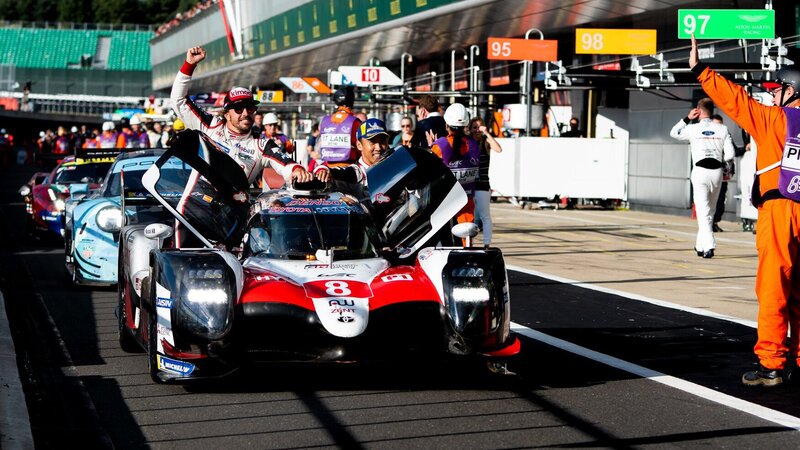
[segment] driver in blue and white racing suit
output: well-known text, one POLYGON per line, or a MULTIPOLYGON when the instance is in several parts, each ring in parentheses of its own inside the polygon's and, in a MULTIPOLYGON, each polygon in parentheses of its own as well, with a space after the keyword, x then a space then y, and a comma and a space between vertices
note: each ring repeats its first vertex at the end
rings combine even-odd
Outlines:
POLYGON ((273 150, 267 139, 253 137, 251 132, 258 103, 254 98, 250 90, 242 87, 233 87, 226 95, 223 106, 225 113, 221 116, 213 116, 194 103, 188 96, 191 77, 196 65, 205 59, 206 53, 202 47, 192 47, 187 51, 185 62, 176 76, 171 93, 171 98, 176 114, 184 123, 187 129, 199 130, 210 137, 214 141, 242 168, 250 183, 261 180, 263 169, 270 166, 287 181, 308 182, 314 177, 303 167, 273 150))

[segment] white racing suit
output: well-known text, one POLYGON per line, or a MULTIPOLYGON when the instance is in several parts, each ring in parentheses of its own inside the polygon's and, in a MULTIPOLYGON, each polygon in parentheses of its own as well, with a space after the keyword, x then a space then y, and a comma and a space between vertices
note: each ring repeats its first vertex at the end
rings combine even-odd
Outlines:
POLYGON ((176 114, 184 123, 187 129, 199 130, 210 137, 214 141, 242 168, 250 183, 260 179, 264 168, 271 167, 287 181, 298 164, 272 150, 272 146, 268 144, 269 140, 264 138, 254 138, 251 133, 239 134, 232 131, 227 127, 223 117, 211 115, 198 106, 188 97, 188 93, 193 66, 185 63, 176 76, 171 93, 171 98, 176 114))
POLYGON ((698 229, 695 247, 697 252, 705 252, 715 249, 716 245, 712 229, 715 204, 720 193, 723 171, 723 164, 732 160, 734 156, 734 147, 728 130, 725 125, 714 122, 708 117, 695 124, 689 124, 683 119, 672 128, 670 136, 676 139, 690 142, 692 165, 691 180, 693 191, 693 200, 697 217, 698 229))

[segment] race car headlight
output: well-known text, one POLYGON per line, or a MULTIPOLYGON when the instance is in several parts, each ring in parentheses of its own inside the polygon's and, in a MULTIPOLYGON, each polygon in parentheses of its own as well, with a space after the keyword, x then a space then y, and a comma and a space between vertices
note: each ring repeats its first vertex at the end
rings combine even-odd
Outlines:
POLYGON ((183 274, 180 300, 177 310, 177 325, 197 337, 210 340, 216 340, 225 336, 231 328, 233 316, 232 298, 230 294, 230 280, 224 266, 211 263, 204 263, 188 268, 183 274))
POLYGON ((121 211, 118 207, 112 206, 108 206, 101 209, 96 215, 96 223, 100 229, 106 232, 114 232, 119 231, 122 225, 122 216, 121 211))

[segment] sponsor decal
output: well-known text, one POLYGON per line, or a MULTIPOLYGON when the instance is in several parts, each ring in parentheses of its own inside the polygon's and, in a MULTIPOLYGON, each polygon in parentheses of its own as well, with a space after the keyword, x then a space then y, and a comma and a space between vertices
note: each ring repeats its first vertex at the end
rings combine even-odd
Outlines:
POLYGON ((715 132, 710 130, 706 130, 701 133, 705 136, 711 136, 715 135, 715 132))
POLYGON ((165 357, 161 355, 157 355, 157 361, 158 369, 160 370, 187 376, 191 374, 195 368, 193 364, 165 357))
POLYGON ((300 205, 305 206, 338 206, 343 203, 339 200, 317 199, 303 198, 298 199, 294 199, 285 204, 288 206, 296 206, 300 205))
POLYGON ((212 197, 208 195, 203 195, 202 198, 205 202, 210 203, 213 201, 213 197, 212 197))
POLYGON ((411 275, 409 274, 390 274, 392 275, 387 275, 380 277, 383 282, 408 281, 412 281, 413 279, 411 275))
POLYGON ((308 214, 312 213, 311 208, 301 207, 270 207, 267 212, 276 213, 308 213, 308 214))
POLYGON ((286 281, 284 278, 276 276, 268 275, 257 275, 254 277, 255 281, 265 282, 270 281, 286 281))
POLYGON ((418 255, 418 260, 423 261, 429 258, 433 254, 433 250, 429 248, 428 248, 421 250, 418 255))
POLYGON ((335 269, 348 269, 352 270, 356 269, 357 265, 355 264, 338 264, 329 266, 325 264, 308 264, 304 266, 304 270, 313 269, 326 269, 330 268, 335 269))
POLYGON ((355 277, 356 275, 352 273, 333 273, 329 274, 327 273, 323 273, 316 276, 319 277, 340 278, 351 277, 355 277))
POLYGON ((353 308, 332 308, 330 311, 331 314, 338 314, 342 315, 344 313, 354 313, 357 311, 353 308))
POLYGON ((354 306, 355 304, 354 300, 340 299, 332 299, 330 300, 329 301, 329 306, 354 306))
POLYGON ((255 151, 256 150, 245 147, 238 143, 237 142, 234 146, 236 147, 240 154, 240 158, 242 156, 241 154, 243 153, 249 156, 253 156, 255 155, 255 151))
POLYGON ((388 203, 391 199, 383 193, 376 193, 373 197, 374 202, 379 204, 388 203))
POLYGON ((94 251, 92 247, 86 246, 88 247, 84 247, 81 251, 81 255, 82 255, 84 259, 88 259, 92 257, 94 253, 94 251))
POLYGON ((322 133, 325 134, 334 133, 332 132, 336 131, 336 127, 334 126, 330 126, 332 127, 327 127, 322 130, 322 133))
POLYGON ((156 302, 156 307, 171 309, 173 305, 173 299, 169 298, 159 297, 157 297, 156 302))
POLYGON ((355 318, 351 316, 344 316, 344 315, 337 318, 338 321, 344 323, 351 323, 355 321, 355 318))

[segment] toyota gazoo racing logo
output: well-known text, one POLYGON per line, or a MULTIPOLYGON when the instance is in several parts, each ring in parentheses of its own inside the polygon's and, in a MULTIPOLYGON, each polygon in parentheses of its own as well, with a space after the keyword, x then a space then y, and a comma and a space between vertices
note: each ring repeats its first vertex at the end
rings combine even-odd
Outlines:
POLYGON ((378 192, 380 193, 376 193, 373 197, 373 201, 376 203, 380 204, 387 203, 391 200, 388 196, 383 193, 378 192))

